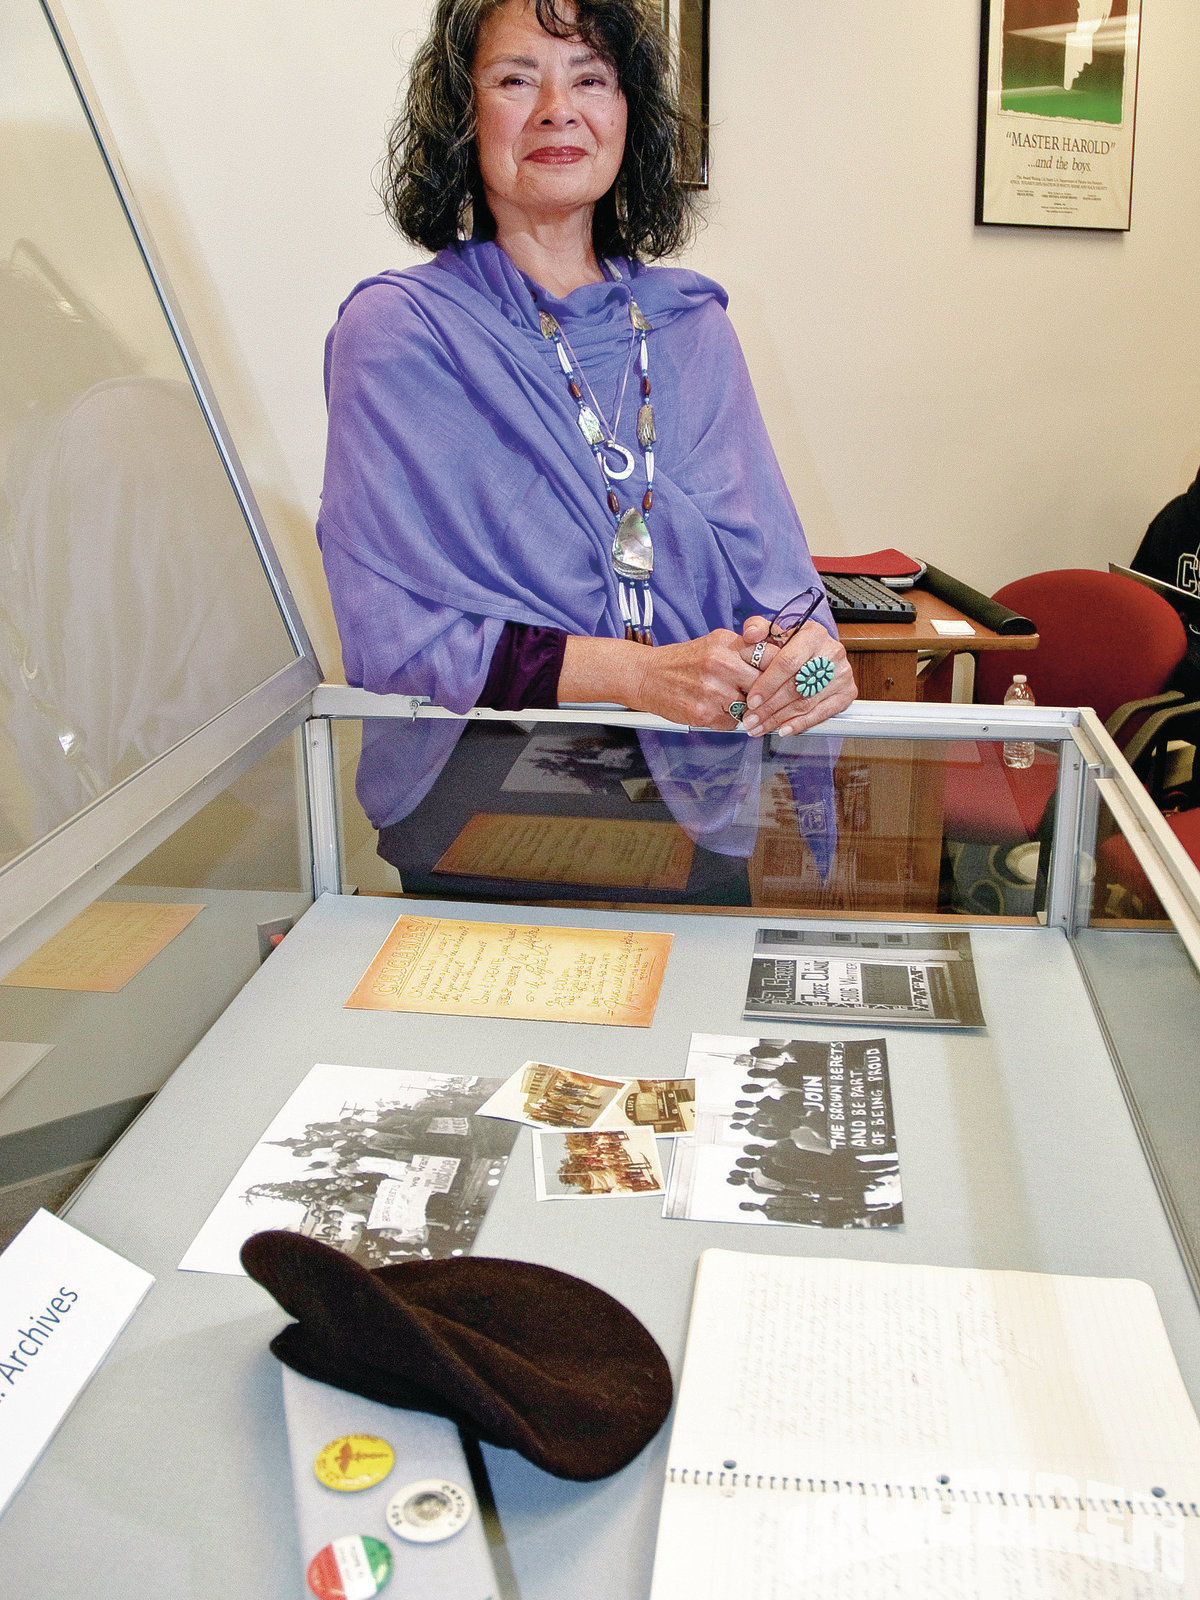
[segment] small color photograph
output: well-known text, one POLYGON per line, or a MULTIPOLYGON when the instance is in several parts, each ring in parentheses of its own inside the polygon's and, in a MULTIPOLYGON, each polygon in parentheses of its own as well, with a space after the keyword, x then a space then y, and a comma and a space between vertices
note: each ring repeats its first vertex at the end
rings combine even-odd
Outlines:
POLYGON ((632 1127, 649 1129, 657 1136, 681 1136, 693 1134, 695 1124, 695 1081, 691 1079, 632 1079, 626 1081, 612 1106, 604 1115, 600 1126, 604 1128, 632 1127))
POLYGON ((505 1081, 480 1109, 480 1115, 506 1119, 536 1128, 569 1130, 592 1128, 628 1087, 629 1079, 592 1076, 540 1062, 528 1061, 505 1081))
POLYGON ((653 1133, 646 1130, 614 1130, 577 1133, 539 1133, 534 1141, 535 1188, 538 1200, 620 1198, 664 1193, 663 1177, 653 1133))

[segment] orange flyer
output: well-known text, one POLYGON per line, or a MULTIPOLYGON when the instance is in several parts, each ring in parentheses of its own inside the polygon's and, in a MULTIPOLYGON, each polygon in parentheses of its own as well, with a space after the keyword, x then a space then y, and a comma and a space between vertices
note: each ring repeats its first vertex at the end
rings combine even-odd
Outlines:
POLYGON ((651 1025, 673 936, 669 934, 524 925, 402 915, 346 1004, 350 1008, 533 1020, 550 1020, 645 1027, 651 1025))
POLYGON ((607 819, 493 814, 480 814, 472 818, 432 869, 437 873, 620 888, 686 889, 694 854, 693 842, 678 824, 607 819))
POLYGON ((174 939, 204 908, 203 902, 172 903, 101 900, 93 903, 0 982, 12 987, 117 993, 174 939))

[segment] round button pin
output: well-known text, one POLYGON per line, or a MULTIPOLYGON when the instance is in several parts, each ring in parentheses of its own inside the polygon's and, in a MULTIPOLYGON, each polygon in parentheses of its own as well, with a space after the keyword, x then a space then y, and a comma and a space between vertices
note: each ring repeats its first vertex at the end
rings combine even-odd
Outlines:
POLYGON ((414 1481, 397 1492, 389 1502, 386 1513, 388 1525, 400 1538, 413 1542, 438 1542, 449 1538, 459 1532, 471 1516, 472 1502, 470 1495, 458 1485, 445 1480, 430 1479, 414 1481))
POLYGON ((372 1600, 384 1587, 392 1576, 392 1553, 382 1541, 368 1536, 351 1535, 336 1539, 321 1549, 309 1564, 306 1576, 309 1589, 319 1600, 372 1600))
POLYGON ((377 1485, 392 1471, 395 1459, 393 1448, 384 1440, 374 1436, 354 1434, 340 1437, 327 1444, 320 1450, 313 1463, 314 1472, 319 1482, 328 1488, 341 1492, 357 1492, 377 1485))

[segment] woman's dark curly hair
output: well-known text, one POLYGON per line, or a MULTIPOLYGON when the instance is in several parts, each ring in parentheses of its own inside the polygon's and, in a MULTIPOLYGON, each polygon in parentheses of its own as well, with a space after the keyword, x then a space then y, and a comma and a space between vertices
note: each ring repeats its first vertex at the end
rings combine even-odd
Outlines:
MULTIPOLYGON (((673 96, 668 45, 651 0, 532 0, 538 24, 555 38, 580 38, 615 69, 629 109, 625 153, 615 185, 594 207, 593 240, 597 253, 651 259, 672 254, 690 240, 697 218, 697 195, 682 182, 686 151, 699 131, 691 127, 673 96)), ((465 235, 493 237, 496 229, 483 190, 477 156, 472 68, 481 25, 507 0, 437 0, 431 33, 414 57, 404 106, 390 132, 381 192, 386 209, 397 230, 410 241, 435 253, 465 235)))

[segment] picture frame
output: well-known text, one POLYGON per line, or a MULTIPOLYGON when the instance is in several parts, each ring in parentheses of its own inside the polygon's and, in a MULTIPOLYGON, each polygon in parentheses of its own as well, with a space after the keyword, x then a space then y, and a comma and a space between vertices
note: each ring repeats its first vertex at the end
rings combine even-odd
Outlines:
POLYGON ((1141 0, 982 0, 976 198, 976 224, 1112 231, 1130 230, 1139 50, 1141 0))
POLYGON ((694 133, 688 152, 684 181, 689 186, 707 190, 709 178, 710 0, 660 0, 661 20, 678 61, 680 98, 683 111, 694 133))

